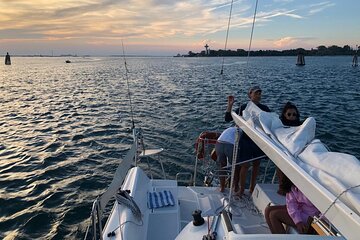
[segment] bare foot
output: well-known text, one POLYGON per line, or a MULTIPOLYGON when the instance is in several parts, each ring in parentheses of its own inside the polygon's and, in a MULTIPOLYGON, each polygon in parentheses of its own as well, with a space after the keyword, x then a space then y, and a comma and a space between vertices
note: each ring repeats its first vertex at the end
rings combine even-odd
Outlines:
POLYGON ((243 194, 245 192, 240 190, 240 189, 236 191, 236 190, 233 189, 233 196, 237 197, 241 197, 243 194))

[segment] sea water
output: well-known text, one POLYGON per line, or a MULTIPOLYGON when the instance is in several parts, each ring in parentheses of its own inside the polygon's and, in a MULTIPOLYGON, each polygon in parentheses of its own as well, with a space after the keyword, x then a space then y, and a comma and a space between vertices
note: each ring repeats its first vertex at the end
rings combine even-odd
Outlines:
MULTIPOLYGON (((65 64, 65 58, 13 57, 11 66, 0 65, 0 238, 13 239, 82 239, 88 222, 93 200, 107 188, 119 161, 125 154, 132 141, 130 128, 134 119, 135 126, 143 128, 146 147, 163 147, 164 151, 161 156, 168 177, 173 179, 177 172, 192 172, 194 165, 194 144, 197 137, 202 131, 221 131, 232 124, 224 122, 227 95, 235 95, 236 105, 248 101, 247 92, 250 84, 260 85, 263 90, 262 102, 278 113, 287 100, 297 104, 303 120, 309 116, 315 117, 317 124, 316 137, 322 140, 333 151, 345 152, 360 157, 359 137, 360 123, 360 68, 351 67, 351 56, 334 57, 306 57, 306 66, 296 67, 296 57, 264 57, 224 59, 224 74, 220 75, 222 58, 178 58, 166 57, 126 58, 129 73, 126 76, 123 58, 97 57, 71 58, 71 63, 65 64), (132 109, 129 101, 128 86, 131 94, 132 109)), ((162 176, 159 162, 150 158, 153 175, 162 176)), ((147 164, 139 163, 147 170, 147 164)))

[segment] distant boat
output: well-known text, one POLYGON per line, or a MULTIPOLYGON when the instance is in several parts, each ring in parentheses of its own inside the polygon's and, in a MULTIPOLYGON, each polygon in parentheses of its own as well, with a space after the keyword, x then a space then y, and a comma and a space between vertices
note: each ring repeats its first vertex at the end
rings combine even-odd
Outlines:
POLYGON ((71 61, 70 60, 66 60, 65 63, 71 63, 71 61))
POLYGON ((5 65, 11 65, 11 59, 9 54, 8 51, 5 57, 5 65))
POLYGON ((352 65, 353 67, 357 67, 358 65, 358 57, 356 52, 354 56, 353 55, 352 65))
POLYGON ((303 54, 298 54, 297 58, 297 62, 296 65, 299 66, 304 66, 305 64, 305 59, 303 54))

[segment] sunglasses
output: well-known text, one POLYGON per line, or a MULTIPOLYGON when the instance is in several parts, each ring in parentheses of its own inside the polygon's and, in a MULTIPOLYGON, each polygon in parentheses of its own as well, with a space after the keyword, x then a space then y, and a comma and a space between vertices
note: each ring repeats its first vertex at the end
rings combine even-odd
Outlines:
POLYGON ((297 117, 297 113, 287 113, 286 115, 289 117, 294 116, 292 117, 297 117))

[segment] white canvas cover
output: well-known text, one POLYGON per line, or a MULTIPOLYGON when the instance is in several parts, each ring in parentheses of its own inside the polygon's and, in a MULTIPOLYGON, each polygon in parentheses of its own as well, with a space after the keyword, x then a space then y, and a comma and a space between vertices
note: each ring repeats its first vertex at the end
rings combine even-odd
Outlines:
POLYGON ((298 165, 303 169, 318 182, 336 196, 351 209, 360 215, 360 187, 355 187, 360 185, 360 162, 356 157, 348 154, 336 152, 330 152, 320 140, 315 138, 315 130, 316 124, 315 119, 311 117, 305 120, 301 126, 295 127, 284 126, 281 122, 277 114, 265 112, 261 110, 250 101, 244 112, 244 119, 256 128, 259 128, 272 138, 275 144, 285 152, 292 155, 296 160, 298 165))

